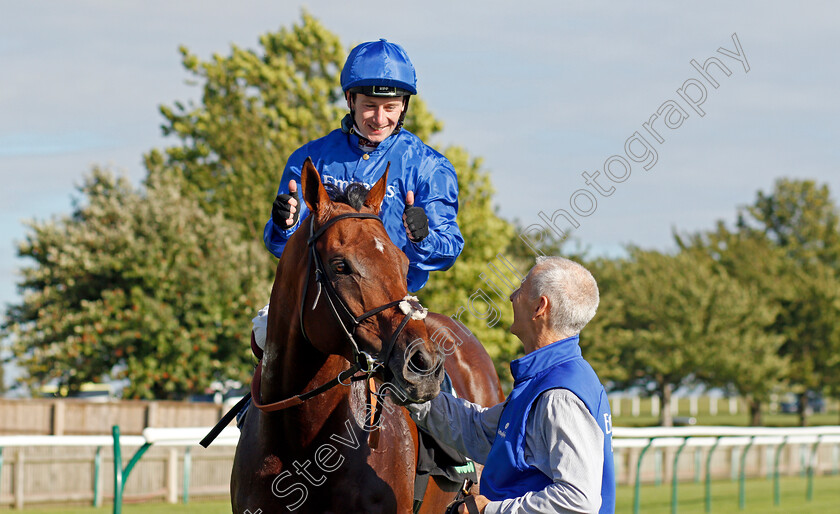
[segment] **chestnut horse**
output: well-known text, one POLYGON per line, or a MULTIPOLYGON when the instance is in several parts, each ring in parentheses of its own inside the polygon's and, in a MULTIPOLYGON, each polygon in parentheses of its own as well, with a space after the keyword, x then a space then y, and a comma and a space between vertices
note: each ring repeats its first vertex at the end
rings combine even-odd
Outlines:
MULTIPOLYGON (((231 479, 232 506, 234 514, 283 512, 412 513, 414 502, 414 484, 418 444, 418 430, 400 404, 429 401, 439 393, 444 361, 457 395, 489 407, 504 399, 492 362, 482 346, 463 325, 443 315, 428 314, 406 290, 408 259, 391 241, 377 215, 386 191, 387 172, 354 206, 331 199, 311 161, 306 160, 301 177, 303 197, 311 213, 290 238, 279 262, 271 295, 265 350, 252 382, 252 402, 242 428, 231 479)), ((426 490, 421 512, 441 512, 458 489, 432 478, 426 490)))

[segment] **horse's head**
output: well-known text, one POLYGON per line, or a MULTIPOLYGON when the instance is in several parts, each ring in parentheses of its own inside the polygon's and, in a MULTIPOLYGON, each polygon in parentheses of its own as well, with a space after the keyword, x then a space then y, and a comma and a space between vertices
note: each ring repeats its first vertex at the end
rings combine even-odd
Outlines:
POLYGON ((381 378, 392 386, 392 397, 399 403, 426 401, 437 395, 442 377, 444 353, 429 338, 423 320, 426 311, 415 301, 408 299, 406 278, 409 262, 405 254, 392 243, 378 216, 386 191, 388 170, 370 190, 359 184, 352 184, 342 191, 335 191, 331 197, 311 161, 307 158, 301 176, 303 198, 310 211, 309 222, 302 227, 309 235, 308 244, 314 245, 314 252, 310 252, 309 282, 304 303, 303 327, 310 341, 323 353, 342 355, 352 362, 367 354, 376 360, 381 378))

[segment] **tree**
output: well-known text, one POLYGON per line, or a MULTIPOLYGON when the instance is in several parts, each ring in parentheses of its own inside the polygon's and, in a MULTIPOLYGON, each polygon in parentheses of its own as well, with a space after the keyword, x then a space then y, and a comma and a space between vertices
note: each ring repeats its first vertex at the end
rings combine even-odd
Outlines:
POLYGON ((214 55, 212 61, 202 61, 185 47, 181 48, 183 65, 203 87, 202 104, 186 106, 179 101, 172 107, 160 106, 165 122, 162 127, 164 135, 176 137, 181 143, 161 151, 150 151, 146 159, 149 176, 175 171, 182 179, 182 189, 185 194, 197 199, 203 209, 210 213, 221 212, 240 226, 245 238, 260 239, 288 156, 305 142, 322 136, 337 127, 343 114, 339 76, 345 54, 337 36, 328 31, 314 18, 304 12, 301 24, 261 36, 259 40, 261 51, 245 50, 233 44, 230 56, 214 55))
POLYGON ((466 243, 463 252, 451 269, 444 272, 431 273, 429 281, 421 293, 424 304, 436 311, 453 315, 463 322, 483 344, 494 361, 501 377, 510 377, 508 362, 522 354, 522 345, 508 330, 512 320, 512 313, 507 296, 511 288, 490 270, 489 263, 518 287, 519 281, 517 274, 524 275, 531 265, 519 256, 512 255, 507 251, 514 242, 515 236, 513 225, 496 215, 492 201, 494 193, 489 174, 481 169, 481 159, 472 159, 464 149, 452 146, 445 153, 457 171, 459 183, 459 206, 458 223, 466 243), (512 272, 498 254, 516 270, 512 272))
POLYGON ((840 269, 840 220, 836 204, 832 201, 828 185, 818 185, 812 180, 797 180, 781 179, 776 182, 772 194, 766 194, 759 190, 755 202, 739 211, 737 226, 739 230, 755 234, 762 234, 786 252, 789 258, 806 267, 817 262, 827 265, 836 271, 840 269))
POLYGON ((82 185, 71 216, 46 222, 30 222, 26 240, 18 247, 19 256, 31 259, 36 266, 23 269, 22 304, 10 306, 2 335, 13 335, 12 349, 31 386, 53 381, 74 393, 86 382, 129 379, 123 395, 133 398, 182 398, 188 394, 202 392, 215 380, 233 378, 245 381, 249 374, 248 318, 268 292, 269 284, 256 278, 268 257, 255 243, 242 242, 238 228, 217 215, 206 214, 194 200, 183 197, 174 181, 164 176, 150 178, 145 193, 134 189, 128 181, 96 168, 82 185))
POLYGON ((773 328, 786 338, 780 352, 791 359, 790 380, 800 394, 800 422, 803 426, 807 424, 809 390, 820 390, 826 385, 835 383, 840 372, 840 329, 840 306, 838 300, 840 289, 840 218, 836 204, 832 201, 828 185, 817 185, 814 181, 782 179, 776 182, 773 192, 769 194, 759 192, 754 203, 739 211, 737 229, 754 237, 764 237, 783 253, 787 262, 786 277, 789 288, 777 292, 775 298, 781 308, 773 328))
POLYGON ((695 234, 687 238, 674 235, 682 251, 693 255, 698 259, 706 259, 722 273, 738 282, 739 287, 733 287, 725 300, 733 312, 738 312, 738 305, 747 305, 740 329, 735 330, 728 342, 733 344, 724 350, 730 358, 723 359, 710 373, 699 374, 711 385, 731 389, 747 399, 750 412, 750 423, 755 426, 761 425, 761 407, 785 382, 791 367, 790 358, 780 353, 785 339, 777 329, 776 321, 782 312, 782 305, 777 299, 792 296, 794 282, 790 277, 791 266, 781 250, 761 235, 742 231, 732 232, 720 221, 716 231, 695 234))
MULTIPOLYGON (((767 308, 756 292, 743 289, 737 281, 711 266, 708 260, 689 253, 670 255, 630 247, 628 259, 597 262, 593 272, 599 276, 602 308, 607 307, 606 315, 591 328, 595 343, 601 353, 610 357, 608 362, 620 363, 608 369, 605 375, 620 387, 637 386, 652 388, 664 407, 661 411, 661 425, 672 426, 669 404, 672 392, 679 387, 703 380, 715 383, 732 383, 740 362, 752 358, 754 350, 767 354, 765 347, 780 343, 766 337, 763 328, 769 322, 767 308)), ((744 382, 737 382, 739 390, 753 394, 761 401, 763 391, 744 382)))

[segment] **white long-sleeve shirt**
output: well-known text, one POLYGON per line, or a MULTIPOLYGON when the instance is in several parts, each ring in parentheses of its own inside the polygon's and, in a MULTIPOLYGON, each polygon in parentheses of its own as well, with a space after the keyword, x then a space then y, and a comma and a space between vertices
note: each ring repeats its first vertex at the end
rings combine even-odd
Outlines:
MULTIPOLYGON (((601 502, 601 486, 603 467, 603 433, 583 402, 568 389, 550 389, 537 398, 527 420, 525 443, 525 462, 535 467, 554 481, 542 490, 527 493, 521 497, 491 502, 485 509, 485 514, 564 513, 581 513, 598 512, 601 502)), ((420 427, 477 462, 484 464, 494 441, 504 402, 488 409, 442 392, 438 397, 427 403, 408 406, 411 416, 420 427)))

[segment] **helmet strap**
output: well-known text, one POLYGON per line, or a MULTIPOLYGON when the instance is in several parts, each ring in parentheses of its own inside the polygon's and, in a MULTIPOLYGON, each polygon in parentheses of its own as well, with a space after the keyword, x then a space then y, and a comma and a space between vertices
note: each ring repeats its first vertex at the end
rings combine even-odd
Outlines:
POLYGON ((410 95, 404 97, 404 105, 403 110, 396 127, 392 135, 399 133, 403 126, 404 122, 408 109, 410 99, 410 95))

